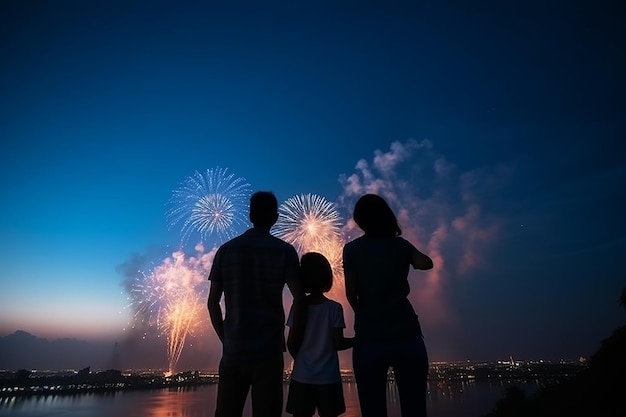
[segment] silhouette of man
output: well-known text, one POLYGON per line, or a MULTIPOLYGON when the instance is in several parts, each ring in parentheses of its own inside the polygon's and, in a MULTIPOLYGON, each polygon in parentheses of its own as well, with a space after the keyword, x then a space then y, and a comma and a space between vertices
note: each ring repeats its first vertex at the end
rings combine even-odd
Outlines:
POLYGON ((285 343, 284 334, 285 318, 282 295, 286 283, 300 312, 304 295, 298 275, 299 258, 293 246, 270 234, 270 230, 278 218, 278 202, 273 192, 260 191, 253 194, 250 200, 249 218, 253 226, 241 235, 223 244, 216 253, 209 276, 211 283, 207 304, 212 324, 222 344, 223 350, 219 368, 219 379, 215 417, 226 417, 241 416, 248 393, 251 389, 252 408, 254 417, 281 417, 283 405, 283 378, 285 343), (220 302, 224 296, 225 313, 223 316, 220 302))

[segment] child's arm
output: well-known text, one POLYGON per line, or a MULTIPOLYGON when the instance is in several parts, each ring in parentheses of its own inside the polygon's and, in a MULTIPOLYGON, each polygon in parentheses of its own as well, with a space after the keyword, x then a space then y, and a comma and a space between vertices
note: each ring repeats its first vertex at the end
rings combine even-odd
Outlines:
POLYGON ((334 328, 334 347, 336 351, 345 350, 353 347, 354 343, 354 337, 344 337, 343 332, 344 328, 334 328))

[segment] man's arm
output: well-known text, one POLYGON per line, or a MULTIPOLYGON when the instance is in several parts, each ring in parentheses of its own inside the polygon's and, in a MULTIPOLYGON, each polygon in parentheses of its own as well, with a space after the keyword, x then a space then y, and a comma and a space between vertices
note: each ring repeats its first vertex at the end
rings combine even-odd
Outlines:
POLYGON ((220 304, 223 292, 223 286, 221 282, 215 281, 211 281, 209 294, 207 304, 211 322, 218 337, 223 343, 224 336, 223 323, 224 321, 222 311, 220 304))

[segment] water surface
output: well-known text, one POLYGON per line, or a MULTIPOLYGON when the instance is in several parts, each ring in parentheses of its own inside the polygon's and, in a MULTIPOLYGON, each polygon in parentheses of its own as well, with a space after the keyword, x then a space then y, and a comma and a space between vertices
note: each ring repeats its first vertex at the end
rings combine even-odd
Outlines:
MULTIPOLYGON (((0 417, 139 417, 213 417, 217 385, 203 385, 194 387, 133 391, 124 391, 108 393, 30 397, 20 397, 0 398, 0 417)), ((479 417, 490 411, 507 388, 516 384, 528 391, 534 391, 539 385, 537 381, 530 383, 516 383, 504 381, 475 381, 440 384, 429 383, 429 417, 479 417)), ((355 383, 344 383, 344 393, 347 411, 341 417, 360 417, 356 387, 355 383)), ((388 417, 400 417, 396 386, 391 382, 388 386, 388 417)), ((252 416, 249 402, 244 412, 244 417, 252 416)), ((292 415, 284 413, 285 417, 292 415)))

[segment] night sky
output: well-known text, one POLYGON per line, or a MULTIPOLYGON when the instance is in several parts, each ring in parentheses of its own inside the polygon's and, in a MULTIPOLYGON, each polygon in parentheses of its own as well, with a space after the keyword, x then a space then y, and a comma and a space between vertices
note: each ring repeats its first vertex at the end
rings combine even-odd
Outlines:
MULTIPOLYGON (((626 33, 621 2, 430 2, 410 2, 412 6, 355 2, 314 3, 316 7, 263 2, 11 1, 0 4, 0 196, 0 337, 22 329, 38 337, 121 341, 136 337, 127 329, 131 316, 124 272, 130 264, 149 272, 178 249, 193 254, 193 240, 181 248, 180 229, 168 228, 165 214, 172 191, 194 172, 220 167, 247 181, 253 190, 273 190, 279 201, 310 192, 335 203, 345 222, 358 195, 373 190, 388 198, 400 216, 405 237, 435 260, 434 271, 411 273, 412 300, 422 321, 431 360, 588 357, 625 317, 616 300, 626 283, 626 197, 625 109, 626 33)), ((213 330, 208 327, 188 340, 215 347, 213 330)), ((207 252, 220 241, 205 242, 207 252)))

